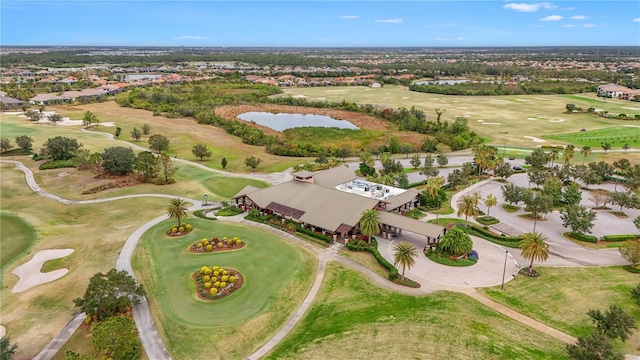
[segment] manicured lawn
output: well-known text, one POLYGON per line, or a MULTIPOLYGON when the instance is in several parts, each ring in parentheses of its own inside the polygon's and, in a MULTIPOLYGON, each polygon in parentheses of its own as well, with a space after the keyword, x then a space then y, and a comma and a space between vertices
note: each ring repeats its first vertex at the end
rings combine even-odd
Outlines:
POLYGON ((288 337, 267 355, 266 359, 388 359, 393 358, 418 359, 565 359, 563 344, 554 339, 494 312, 464 295, 446 292, 438 292, 425 297, 408 296, 386 291, 372 285, 364 276, 335 263, 329 263, 323 284, 313 304, 303 319, 288 337))
POLYGON ((439 225, 445 226, 451 224, 455 224, 462 223, 466 222, 462 219, 454 218, 439 218, 438 220, 434 219, 428 220, 428 222, 439 225))
POLYGON ((352 259, 365 266, 369 269, 373 271, 384 279, 388 279, 388 271, 380 265, 380 264, 371 253, 363 251, 353 251, 349 250, 345 247, 339 254, 342 256, 352 259))
POLYGON ((593 149, 601 149, 602 144, 609 143, 612 148, 621 148, 625 142, 634 149, 640 145, 640 127, 620 126, 616 126, 602 129, 590 130, 582 132, 575 132, 549 135, 545 135, 544 138, 570 143, 580 146, 589 146, 593 149))
MULTIPOLYGON (((606 310, 612 303, 619 306, 640 321, 640 308, 632 299, 629 291, 639 283, 638 275, 627 272, 621 267, 593 267, 563 268, 535 267, 541 276, 534 278, 523 276, 519 276, 513 281, 506 283, 504 292, 498 287, 479 289, 486 295, 496 301, 502 303, 519 312, 575 336, 585 336, 592 330, 592 323, 586 313, 591 309, 606 310)), ((640 335, 637 330, 630 340, 626 344, 625 351, 629 354, 639 352, 636 350, 640 335)))
POLYGON ((2 267, 5 267, 15 260, 18 256, 24 252, 33 244, 36 239, 36 233, 33 227, 23 219, 15 215, 2 212, 0 212, 0 262, 2 267))
POLYGON ((168 238, 163 233, 173 222, 166 221, 154 227, 144 235, 134 257, 134 268, 149 295, 148 299, 157 324, 172 357, 177 359, 244 358, 275 333, 307 293, 315 267, 315 261, 309 253, 268 232, 250 227, 190 218, 187 222, 194 226, 193 232, 186 236, 177 238, 168 238), (189 276, 204 265, 211 266, 216 265, 237 270, 244 276, 245 284, 230 296, 213 302, 199 300, 195 294, 195 286, 189 276), (247 246, 238 251, 219 253, 194 254, 187 251, 189 246, 201 238, 238 236, 247 246))
POLYGON ((504 210, 509 213, 513 213, 518 211, 522 208, 518 207, 520 206, 504 203, 501 205, 504 210))
POLYGON ((259 180, 222 176, 213 176, 207 178, 202 182, 204 186, 220 197, 229 199, 234 196, 247 185, 251 185, 260 188, 264 188, 268 186, 268 184, 259 180))

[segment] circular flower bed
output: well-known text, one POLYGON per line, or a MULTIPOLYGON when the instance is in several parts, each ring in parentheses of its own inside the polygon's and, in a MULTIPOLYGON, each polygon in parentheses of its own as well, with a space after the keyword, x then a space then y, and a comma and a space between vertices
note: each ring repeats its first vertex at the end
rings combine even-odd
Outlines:
POLYGON ((477 261, 477 258, 472 256, 462 257, 453 256, 445 252, 442 252, 436 249, 435 250, 427 249, 423 251, 426 257, 432 261, 442 265, 451 266, 462 267, 475 265, 477 261))
POLYGON ((237 271, 216 266, 211 267, 203 266, 201 269, 193 273, 192 277, 196 284, 196 286, 198 297, 204 300, 214 300, 223 298, 230 295, 241 287, 243 283, 243 276, 237 271))
POLYGON ((186 223, 182 223, 180 226, 176 225, 175 225, 165 233, 167 236, 176 237, 185 235, 193 231, 193 229, 192 225, 186 223))
POLYGON ((245 246, 245 242, 234 236, 232 239, 227 239, 227 237, 223 237, 221 240, 215 237, 211 239, 203 239, 196 243, 192 245, 189 249, 190 252, 200 253, 211 252, 215 252, 226 251, 243 248, 245 246))

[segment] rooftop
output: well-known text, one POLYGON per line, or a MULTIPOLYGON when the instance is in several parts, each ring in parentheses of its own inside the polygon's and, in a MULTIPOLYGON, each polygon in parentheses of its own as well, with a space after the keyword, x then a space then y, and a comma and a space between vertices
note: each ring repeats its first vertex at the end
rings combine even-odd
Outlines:
POLYGON ((405 193, 407 190, 385 185, 380 184, 361 179, 355 179, 335 186, 336 190, 374 199, 383 200, 389 199, 398 195, 405 193))

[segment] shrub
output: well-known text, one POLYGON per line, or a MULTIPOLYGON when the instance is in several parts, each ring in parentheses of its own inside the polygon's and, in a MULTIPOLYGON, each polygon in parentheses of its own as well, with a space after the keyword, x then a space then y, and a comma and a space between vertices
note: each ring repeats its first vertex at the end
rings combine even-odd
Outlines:
POLYGON ((223 270, 222 273, 224 275, 228 275, 228 274, 227 270, 223 270))
POLYGON ((630 234, 622 234, 618 235, 607 235, 603 236, 604 241, 616 242, 623 241, 632 240, 640 238, 640 235, 630 234))
POLYGON ((229 279, 230 278, 226 275, 225 275, 221 277, 221 281, 223 282, 227 282, 229 279))
POLYGON ((177 229, 176 228, 172 228, 171 230, 171 234, 173 234, 177 233, 177 229))
POLYGON ((216 288, 220 288, 221 282, 217 281, 212 285, 216 288))
POLYGON ((204 285, 206 289, 207 287, 207 289, 211 288, 211 283, 209 282, 205 282, 204 285))
POLYGON ((218 248, 222 248, 223 247, 223 243, 222 242, 218 242, 217 245, 218 248))
POLYGON ((209 291, 210 295, 216 295, 218 291, 217 288, 211 288, 209 291))
POLYGON ((236 277, 234 276, 230 276, 228 280, 230 283, 235 283, 236 281, 236 277))
POLYGON ((200 271, 201 274, 205 274, 205 273, 208 268, 209 267, 203 266, 200 271))
POLYGON ((184 233, 185 232, 185 228, 182 226, 181 225, 178 229, 178 230, 180 233, 184 233))
POLYGON ((378 245, 377 241, 372 237, 370 245, 364 244, 364 246, 357 243, 351 242, 347 242, 346 246, 349 250, 356 251, 366 251, 371 253, 381 266, 382 266, 389 271, 389 279, 392 280, 396 279, 398 276, 398 272, 397 268, 381 256, 377 249, 378 245))
POLYGON ((199 243, 198 242, 196 246, 197 248, 201 248, 205 245, 201 242, 200 242, 199 243))
POLYGON ((235 242, 237 246, 240 246, 242 243, 243 242, 239 239, 238 238, 235 242))
POLYGON ((185 227, 187 231, 188 232, 192 231, 193 228, 192 225, 188 224, 186 224, 185 227))
POLYGON ((586 235, 582 233, 578 232, 567 232, 562 235, 567 236, 576 240, 592 243, 596 243, 598 242, 598 238, 594 236, 586 235))
POLYGON ((206 245, 206 250, 207 252, 211 252, 213 249, 212 245, 206 245))
POLYGON ((492 216, 481 216, 483 217, 478 217, 477 216, 476 221, 484 225, 492 225, 500 222, 500 221, 492 216))
MULTIPOLYGON (((218 270, 214 270, 216 271, 213 271, 213 275, 217 277, 220 276, 220 272, 218 270)), ((214 269, 216 268, 218 267, 214 267, 214 269)))
POLYGON ((210 282, 214 283, 220 280, 219 279, 219 278, 215 276, 212 276, 210 280, 210 282))
POLYGON ((205 275, 203 278, 204 283, 205 282, 209 282, 211 278, 209 275, 205 275))
POLYGON ((223 281, 221 282, 220 283, 220 288, 222 288, 226 287, 227 283, 223 281))
POLYGON ((205 271, 205 275, 210 275, 212 272, 213 271, 209 268, 208 267, 205 271))
POLYGON ((74 168, 75 166, 73 162, 73 160, 57 160, 53 161, 48 161, 41 164, 40 163, 39 169, 42 170, 54 169, 63 168, 74 168))

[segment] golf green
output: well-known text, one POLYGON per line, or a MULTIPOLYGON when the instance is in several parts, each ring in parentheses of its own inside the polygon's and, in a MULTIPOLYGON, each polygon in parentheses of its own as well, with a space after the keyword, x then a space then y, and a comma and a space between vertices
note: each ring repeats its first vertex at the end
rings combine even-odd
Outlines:
POLYGON ((19 255, 28 249, 32 245, 36 238, 36 233, 33 227, 23 219, 15 215, 4 213, 0 213, 0 260, 3 268, 4 267, 13 261, 19 255))

